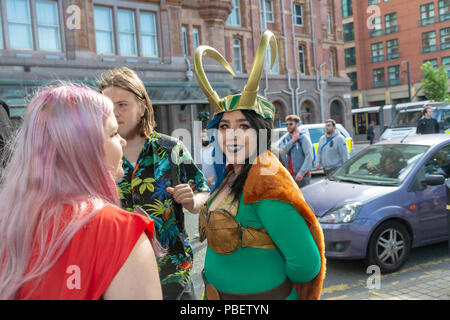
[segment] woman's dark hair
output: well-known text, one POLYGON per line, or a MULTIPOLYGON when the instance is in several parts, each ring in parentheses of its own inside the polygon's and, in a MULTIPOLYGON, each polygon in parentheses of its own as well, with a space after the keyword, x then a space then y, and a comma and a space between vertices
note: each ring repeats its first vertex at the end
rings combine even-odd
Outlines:
MULTIPOLYGON (((252 110, 241 110, 245 117, 249 122, 251 127, 257 131, 257 153, 258 155, 264 152, 270 148, 271 142, 271 131, 273 128, 273 121, 269 119, 266 119, 261 116, 257 114, 252 110), (262 145, 260 144, 266 141, 260 141, 260 130, 264 130, 267 132, 267 143, 262 145)), ((243 166, 239 174, 233 183, 231 187, 231 193, 235 201, 239 200, 240 196, 243 191, 244 186, 247 178, 248 173, 252 166, 251 159, 246 159, 246 162, 243 166)))

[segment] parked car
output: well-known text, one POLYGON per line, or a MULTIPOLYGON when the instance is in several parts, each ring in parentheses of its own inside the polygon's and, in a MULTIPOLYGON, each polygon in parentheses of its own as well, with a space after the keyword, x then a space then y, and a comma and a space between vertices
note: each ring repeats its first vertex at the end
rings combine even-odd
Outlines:
MULTIPOLYGON (((314 161, 316 156, 320 137, 325 134, 325 123, 321 123, 317 124, 310 124, 300 125, 299 128, 300 132, 306 134, 310 139, 313 145, 313 151, 314 161)), ((346 140, 349 153, 351 153, 353 148, 353 139, 345 128, 340 124, 336 124, 336 129, 344 136, 346 140)), ((277 128, 273 130, 273 141, 275 141, 274 146, 277 146, 281 139, 288 133, 287 128, 277 128)), ((315 169, 313 165, 313 171, 315 169)))
POLYGON ((412 248, 448 240, 446 187, 443 183, 450 175, 450 138, 447 134, 420 135, 380 142, 364 149, 354 156, 328 178, 303 188, 304 197, 315 213, 323 229, 326 248, 326 256, 330 258, 349 259, 365 259, 366 265, 378 265, 384 274, 398 270, 407 260, 412 248))

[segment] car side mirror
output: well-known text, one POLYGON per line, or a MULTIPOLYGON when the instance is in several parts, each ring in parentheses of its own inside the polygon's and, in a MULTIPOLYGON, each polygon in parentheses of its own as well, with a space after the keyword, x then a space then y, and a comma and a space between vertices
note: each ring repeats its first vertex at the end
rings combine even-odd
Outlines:
POLYGON ((428 175, 422 182, 424 185, 431 186, 441 185, 445 183, 445 177, 442 175, 428 175))

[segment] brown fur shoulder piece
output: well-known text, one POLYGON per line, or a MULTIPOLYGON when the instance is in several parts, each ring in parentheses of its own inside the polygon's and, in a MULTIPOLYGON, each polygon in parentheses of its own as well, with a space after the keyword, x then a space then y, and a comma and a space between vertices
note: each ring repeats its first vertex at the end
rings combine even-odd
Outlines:
POLYGON ((326 264, 323 232, 319 222, 311 209, 305 201, 301 191, 289 173, 271 152, 267 151, 259 156, 255 161, 250 170, 244 188, 244 203, 248 204, 262 200, 273 199, 278 200, 292 204, 305 220, 309 228, 319 250, 321 259, 321 267, 317 276, 312 280, 306 283, 295 285, 300 300, 316 300, 320 299, 323 283, 325 276, 325 266, 326 264))

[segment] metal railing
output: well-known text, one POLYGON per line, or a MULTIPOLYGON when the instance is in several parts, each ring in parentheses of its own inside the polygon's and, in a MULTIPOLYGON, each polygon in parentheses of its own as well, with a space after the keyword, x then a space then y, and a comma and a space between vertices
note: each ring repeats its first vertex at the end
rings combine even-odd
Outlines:
POLYGON ((433 24, 436 22, 435 16, 431 16, 433 17, 422 18, 419 20, 420 26, 425 26, 433 24))
POLYGON ((386 84, 385 80, 377 80, 379 81, 374 81, 373 83, 373 87, 375 88, 379 88, 387 86, 386 85, 386 84))
POLYGON ((374 63, 383 62, 384 60, 384 55, 382 54, 380 55, 372 56, 371 58, 371 62, 374 63))

